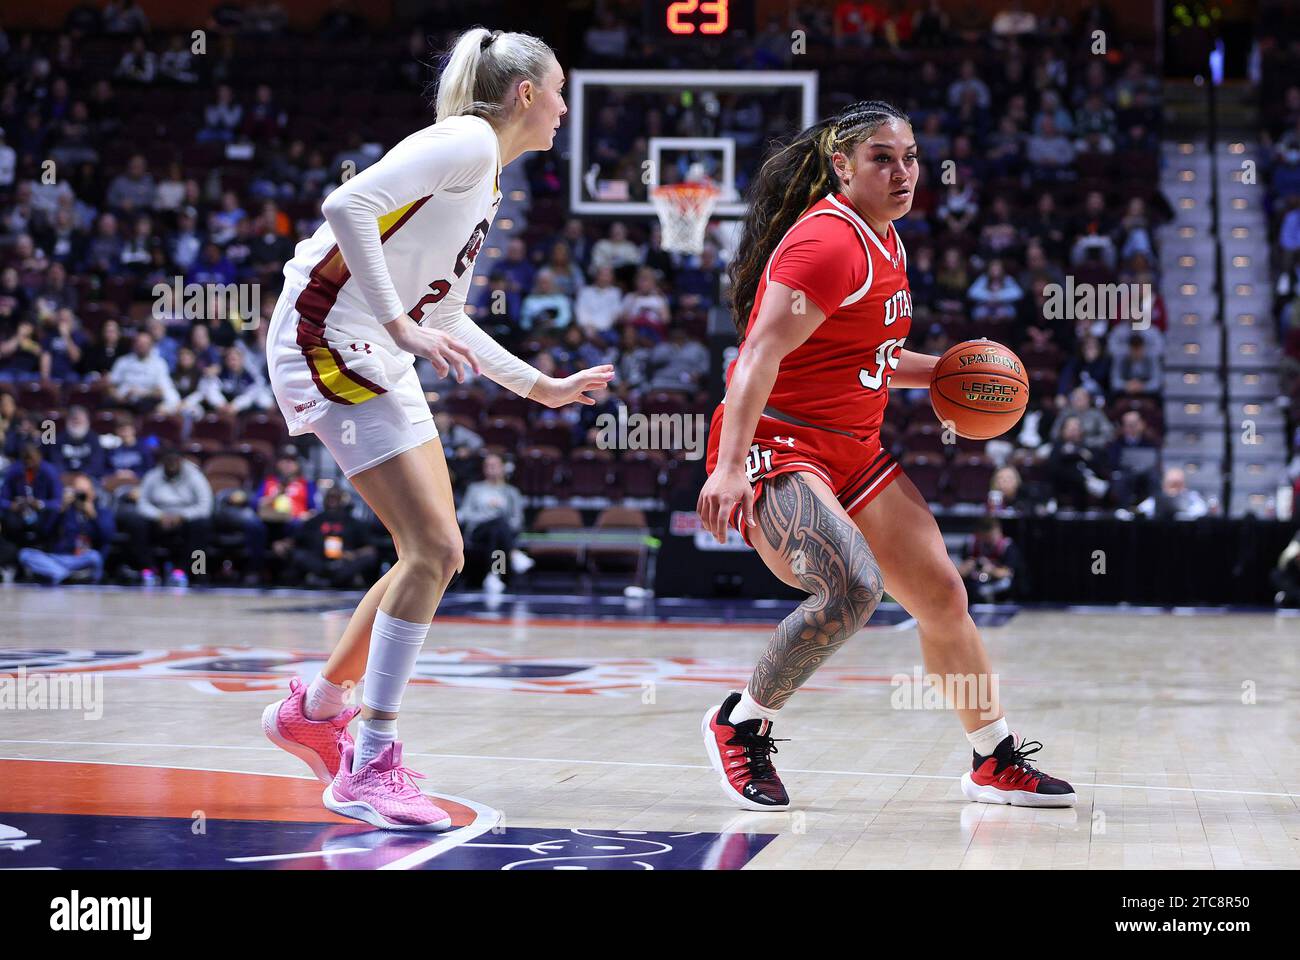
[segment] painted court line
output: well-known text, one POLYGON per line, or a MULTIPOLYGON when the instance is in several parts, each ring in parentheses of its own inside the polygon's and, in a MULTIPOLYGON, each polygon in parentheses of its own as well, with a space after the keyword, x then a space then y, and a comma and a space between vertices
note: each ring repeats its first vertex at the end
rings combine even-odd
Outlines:
MULTIPOLYGON (((500 811, 477 802, 450 794, 441 794, 440 797, 454 802, 474 811, 476 815, 473 823, 443 835, 435 842, 379 869, 410 869, 420 865, 447 851, 482 835, 495 827, 503 819, 500 811)), ((224 768, 219 768, 102 760, 76 760, 61 758, 0 757, 0 759, 37 762, 86 764, 213 772, 312 780, 317 778, 307 775, 296 775, 224 768)), ((312 852, 304 855, 315 856, 321 854, 312 852)), ((260 859, 276 859, 271 856, 260 859)))
MULTIPOLYGON (((566 765, 592 765, 685 770, 712 770, 708 764, 687 764, 566 758, 452 754, 406 751, 405 756, 482 761, 552 763, 566 765)), ((276 747, 252 746, 248 747, 163 743, 0 739, 0 743, 35 745, 72 745, 184 749, 218 749, 280 752, 276 747)), ((1074 784, 1075 788, 1148 790, 1153 791, 1288 798, 1300 799, 1300 793, 1180 787, 1140 784, 1079 783, 1074 784)), ((939 780, 952 781, 961 780, 960 775, 934 775, 825 769, 787 768, 783 772, 790 774, 939 780)), ((99 763, 127 766, 167 767, 172 765, 127 763, 123 762, 60 760, 51 761, 46 758, 0 757, 0 759, 99 763)), ((211 770, 216 772, 259 773, 255 771, 234 771, 203 767, 175 767, 176 769, 211 770)), ((478 809, 477 805, 467 801, 466 805, 478 809)), ((275 776, 297 776, 281 774, 261 774, 275 776)), ((300 779, 314 779, 304 774, 300 779)), ((1074 773, 1065 769, 1062 773, 1074 773)))

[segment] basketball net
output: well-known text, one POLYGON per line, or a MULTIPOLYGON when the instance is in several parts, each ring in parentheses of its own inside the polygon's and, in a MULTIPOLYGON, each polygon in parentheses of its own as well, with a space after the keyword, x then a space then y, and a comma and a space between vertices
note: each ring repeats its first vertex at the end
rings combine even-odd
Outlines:
POLYGON ((719 189, 706 179, 653 187, 651 195, 661 226, 661 248, 667 251, 694 254, 702 252, 707 224, 720 193, 719 189))

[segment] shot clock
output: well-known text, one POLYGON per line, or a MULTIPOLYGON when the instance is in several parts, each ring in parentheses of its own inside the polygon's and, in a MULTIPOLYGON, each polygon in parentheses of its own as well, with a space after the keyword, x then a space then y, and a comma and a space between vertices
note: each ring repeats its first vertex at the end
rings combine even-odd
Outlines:
POLYGON ((752 36, 753 18, 753 0, 659 0, 646 5, 647 16, 651 22, 647 24, 649 30, 662 38, 679 38, 685 41, 694 40, 724 39, 734 34, 752 36))

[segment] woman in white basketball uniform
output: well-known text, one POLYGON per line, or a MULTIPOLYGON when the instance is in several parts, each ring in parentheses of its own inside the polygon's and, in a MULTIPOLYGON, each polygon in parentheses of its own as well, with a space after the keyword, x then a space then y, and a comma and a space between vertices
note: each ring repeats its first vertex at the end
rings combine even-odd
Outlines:
POLYGON ((292 680, 289 696, 264 711, 263 727, 269 739, 304 760, 327 786, 322 799, 332 811, 387 829, 445 829, 451 818, 414 785, 416 774, 403 765, 395 727, 401 698, 443 592, 464 561, 445 455, 413 364, 416 356, 429 358, 439 376, 481 373, 512 392, 551 407, 594 401, 583 392, 607 384, 615 374, 607 364, 560 379, 546 376, 497 344, 463 313, 475 261, 500 203, 500 169, 527 151, 549 149, 565 110, 562 70, 549 46, 533 36, 474 28, 457 38, 439 76, 435 123, 403 139, 377 163, 340 184, 321 204, 326 223, 296 247, 270 326, 267 352, 271 384, 292 435, 315 432, 392 536, 400 560, 365 594, 323 671, 308 685, 292 680), (361 708, 345 708, 346 688, 364 678, 361 708), (355 743, 346 728, 357 711, 362 717, 355 743))

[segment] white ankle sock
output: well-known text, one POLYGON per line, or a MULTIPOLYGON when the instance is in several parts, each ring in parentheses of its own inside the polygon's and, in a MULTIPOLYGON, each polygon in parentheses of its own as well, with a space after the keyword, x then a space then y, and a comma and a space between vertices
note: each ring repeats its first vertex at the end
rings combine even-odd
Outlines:
POLYGON ((765 719, 770 722, 774 721, 780 708, 775 709, 766 707, 756 701, 746 688, 742 693, 740 700, 732 710, 730 720, 733 725, 752 719, 765 719))
POLYGON ((356 774, 365 764, 379 755, 391 743, 397 739, 397 729, 396 720, 371 719, 360 723, 353 756, 352 773, 356 774))
POLYGON ((1005 716, 973 732, 967 734, 967 738, 975 752, 981 756, 990 756, 1001 741, 1011 734, 1005 716))
POLYGON ((347 692, 346 688, 329 681, 319 673, 310 683, 306 692, 303 710, 308 719, 315 721, 330 719, 338 715, 344 709, 347 692))

